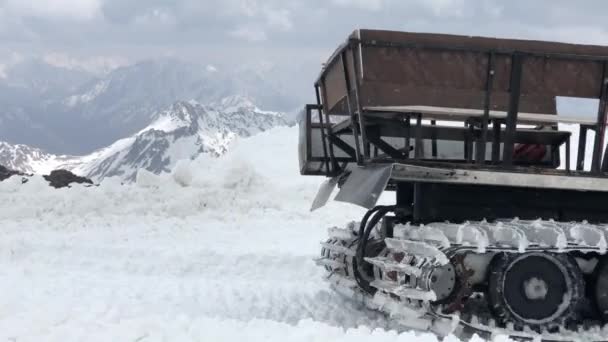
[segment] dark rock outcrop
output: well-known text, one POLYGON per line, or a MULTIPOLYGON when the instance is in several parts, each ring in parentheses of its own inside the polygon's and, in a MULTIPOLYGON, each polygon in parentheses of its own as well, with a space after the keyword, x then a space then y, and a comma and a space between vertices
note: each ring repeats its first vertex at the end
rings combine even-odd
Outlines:
MULTIPOLYGON (((73 183, 94 185, 93 181, 85 177, 78 176, 67 170, 61 169, 52 171, 49 175, 43 175, 44 179, 49 182, 49 185, 55 188, 59 188, 68 187, 73 183)), ((26 183, 31 175, 29 175, 19 171, 9 169, 1 165, 0 166, 0 181, 4 181, 12 176, 22 176, 22 183, 26 183)))
POLYGON ((16 175, 20 176, 24 176, 26 174, 21 173, 21 172, 9 169, 1 165, 0 166, 0 181, 2 181, 11 177, 12 176, 16 175))
POLYGON ((45 175, 44 177, 49 183, 52 187, 58 188, 69 187, 71 183, 86 184, 94 185, 93 181, 89 179, 84 177, 78 176, 67 170, 59 169, 61 170, 56 170, 52 171, 49 175, 45 175))

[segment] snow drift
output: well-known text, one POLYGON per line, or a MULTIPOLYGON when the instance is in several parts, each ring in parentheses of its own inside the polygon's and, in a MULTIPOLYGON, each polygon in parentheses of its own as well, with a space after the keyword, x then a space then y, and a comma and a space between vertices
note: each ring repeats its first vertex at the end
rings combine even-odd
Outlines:
POLYGON ((297 128, 276 128, 236 143, 229 153, 211 163, 203 156, 196 160, 179 162, 172 173, 159 176, 143 171, 138 174, 136 183, 121 185, 119 179, 109 177, 98 187, 87 188, 77 185, 70 189, 51 189, 40 176, 21 186, 15 177, 0 183, 0 225, 2 229, 0 247, 0 339, 27 341, 108 341, 378 341, 437 341, 436 336, 397 330, 385 316, 369 311, 331 291, 323 279, 324 272, 311 261, 319 254, 319 241, 325 238, 327 227, 361 217, 363 210, 335 202, 313 214, 308 210, 321 179, 299 176, 296 154, 297 128))

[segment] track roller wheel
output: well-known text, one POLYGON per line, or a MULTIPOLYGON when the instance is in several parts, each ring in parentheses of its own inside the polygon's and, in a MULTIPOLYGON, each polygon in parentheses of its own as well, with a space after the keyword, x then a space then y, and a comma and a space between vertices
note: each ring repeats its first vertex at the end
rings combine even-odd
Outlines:
POLYGON ((570 323, 577 323, 585 291, 585 283, 583 275, 574 259, 564 254, 540 253, 512 254, 502 253, 495 256, 490 265, 489 286, 489 304, 494 313, 503 324, 512 323, 518 326, 527 326, 539 332, 545 329, 550 331, 570 323))

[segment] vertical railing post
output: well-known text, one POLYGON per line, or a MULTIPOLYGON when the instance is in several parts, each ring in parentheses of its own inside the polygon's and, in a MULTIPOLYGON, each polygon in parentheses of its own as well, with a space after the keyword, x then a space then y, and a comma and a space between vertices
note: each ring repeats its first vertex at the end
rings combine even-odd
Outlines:
POLYGON ((420 113, 416 113, 416 133, 415 138, 414 157, 417 161, 423 158, 423 148, 422 143, 423 145, 422 134, 422 114, 420 113))
POLYGON ((502 121, 497 119, 493 119, 493 131, 492 154, 492 163, 496 165, 499 163, 500 159, 500 151, 501 131, 502 121))
POLYGON ((517 127, 517 119, 519 110, 521 90, 521 84, 523 65, 523 60, 524 56, 521 53, 515 52, 512 56, 509 95, 509 106, 506 121, 506 126, 503 150, 503 164, 510 167, 513 163, 514 140, 517 127))
POLYGON ((306 156, 306 160, 311 160, 312 158, 312 109, 308 104, 305 108, 305 115, 304 119, 305 123, 304 122, 306 132, 305 133, 306 138, 305 140, 306 148, 305 146, 306 156))
POLYGON ((566 171, 569 172, 571 171, 570 158, 571 153, 570 148, 571 150, 570 143, 570 136, 569 136, 566 141, 565 146, 565 151, 566 167, 566 171))
POLYGON ((357 53, 362 47, 361 42, 355 39, 351 39, 349 42, 349 47, 351 51, 353 62, 352 68, 353 68, 355 79, 353 83, 355 95, 355 104, 359 122, 362 142, 363 147, 364 159, 370 159, 370 146, 369 142, 367 138, 366 128, 366 124, 361 101, 360 92, 360 84, 362 76, 359 69, 361 61, 359 59, 357 53))
POLYGON ((481 136, 480 140, 478 140, 476 148, 476 164, 485 164, 486 160, 486 149, 488 137, 488 126, 490 118, 491 102, 491 95, 493 86, 494 74, 495 76, 494 64, 495 56, 493 52, 488 53, 488 61, 486 77, 486 85, 484 101, 484 114, 482 119, 481 132, 481 136))
MULTIPOLYGON (((436 131, 437 130, 433 129, 432 140, 431 145, 432 143, 432 148, 431 146, 432 152, 432 157, 436 159, 438 155, 437 144, 437 138, 436 131)), ((434 128, 436 127, 436 120, 431 120, 431 126, 434 128)))
POLYGON ((583 125, 580 125, 579 130, 579 137, 577 157, 576 168, 577 171, 583 171, 584 169, 585 156, 586 148, 587 135, 588 127, 583 125))
MULTIPOLYGON (((331 122, 329 110, 329 105, 325 102, 327 102, 327 95, 325 77, 321 77, 321 85, 320 85, 322 100, 323 98, 323 103, 322 103, 324 114, 325 112, 326 122, 331 126, 331 122)), ((334 160, 337 168, 337 163, 335 160, 333 145, 333 143, 330 144, 330 150, 329 148, 330 155, 334 160)), ((331 138, 333 136, 333 132, 331 127, 329 128, 328 129, 329 135, 327 135, 331 138)), ((357 160, 358 162, 358 158, 357 156, 357 160)))
POLYGON ((333 145, 330 139, 327 138, 330 133, 331 135, 331 124, 329 121, 329 115, 327 116, 328 120, 327 135, 325 131, 326 129, 323 118, 324 108, 321 103, 319 88, 319 84, 315 84, 315 93, 317 102, 317 106, 319 117, 319 122, 321 126, 321 134, 324 157, 326 161, 326 167, 328 175, 333 175, 337 170, 337 169, 333 153, 333 145))
POLYGON ((411 146, 410 141, 411 143, 411 113, 407 113, 406 115, 405 122, 405 135, 404 150, 404 155, 406 160, 409 159, 410 152, 411 146))
POLYGON ((356 155, 356 160, 358 165, 362 165, 363 163, 361 152, 359 137, 358 128, 356 124, 356 117, 355 113, 352 108, 351 87, 351 83, 348 71, 348 67, 344 51, 340 52, 340 60, 342 64, 343 68, 344 77, 346 90, 346 98, 348 114, 349 114, 351 122, 351 128, 353 135, 355 147, 356 155))
POLYGON ((606 126, 607 107, 608 101, 607 97, 608 95, 608 74, 608 62, 603 62, 603 70, 601 84, 597 119, 595 133, 596 131, 594 146, 591 171, 598 174, 601 170, 601 162, 604 144, 604 138, 606 126))

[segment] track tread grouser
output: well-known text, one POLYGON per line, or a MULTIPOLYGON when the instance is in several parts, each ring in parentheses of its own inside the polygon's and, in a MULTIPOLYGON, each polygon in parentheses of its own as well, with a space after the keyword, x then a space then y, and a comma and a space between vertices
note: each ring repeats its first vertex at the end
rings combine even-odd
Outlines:
POLYGON ((369 308, 382 311, 404 327, 433 332, 441 336, 452 334, 463 335, 476 333, 486 337, 502 334, 521 340, 568 341, 605 341, 608 331, 603 313, 608 305, 608 264, 605 259, 607 226, 593 225, 585 222, 571 223, 538 220, 534 221, 467 222, 463 224, 437 223, 417 226, 406 224, 379 224, 378 218, 388 212, 389 208, 369 222, 370 215, 366 215, 362 224, 351 223, 346 229, 329 228, 330 239, 323 244, 322 255, 316 262, 328 271, 328 279, 336 291, 348 297, 365 303, 369 308), (364 261, 359 268, 358 263, 362 252, 364 261))

